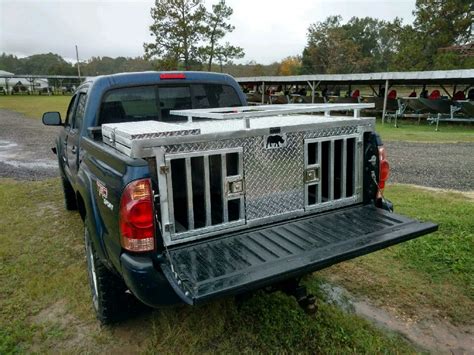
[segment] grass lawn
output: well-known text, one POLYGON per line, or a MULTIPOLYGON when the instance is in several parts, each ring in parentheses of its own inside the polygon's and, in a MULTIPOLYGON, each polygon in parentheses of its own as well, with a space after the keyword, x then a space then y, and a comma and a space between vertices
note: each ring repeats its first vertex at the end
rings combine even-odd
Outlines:
POLYGON ((439 131, 435 132, 435 125, 431 125, 425 122, 418 125, 414 121, 404 120, 399 120, 398 127, 394 127, 394 123, 385 123, 383 126, 379 118, 376 123, 376 129, 384 141, 400 141, 444 143, 463 142, 474 142, 474 124, 466 124, 468 125, 440 123, 439 131))
POLYGON ((60 111, 63 121, 66 116, 67 108, 71 99, 71 96, 65 95, 44 96, 44 95, 37 96, 19 95, 11 95, 7 96, 0 96, 0 109, 6 109, 16 111, 24 114, 28 117, 37 119, 41 119, 43 113, 49 111, 60 111))
POLYGON ((400 185, 388 187, 385 196, 395 204, 395 212, 422 220, 430 220, 439 224, 439 231, 435 233, 347 262, 335 266, 322 272, 322 275, 337 283, 341 284, 356 294, 367 295, 379 305, 390 308, 396 305, 401 315, 414 319, 430 314, 449 319, 453 323, 458 324, 473 323, 472 312, 474 305, 474 200, 457 193, 427 191, 419 188, 400 185))
MULTIPOLYGON (((279 293, 267 294, 260 292, 238 306, 231 297, 197 307, 182 306, 147 312, 131 320, 112 327, 100 328, 93 317, 86 275, 81 223, 78 214, 64 211, 59 179, 36 182, 29 182, 0 179, 0 297, 0 353, 15 351, 51 352, 60 351, 95 352, 164 352, 169 353, 232 352, 391 353, 410 353, 416 350, 395 334, 383 333, 359 317, 343 313, 338 309, 319 300, 320 313, 314 318, 306 316, 293 299, 279 293)), ((318 284, 325 280, 338 280, 353 291, 390 304, 397 309, 411 309, 414 313, 421 312, 420 305, 427 308, 437 307, 443 314, 459 322, 469 322, 467 310, 473 308, 472 287, 472 259, 473 203, 456 194, 432 193, 402 186, 394 186, 387 191, 387 196, 395 201, 398 211, 416 217, 435 220, 441 224, 440 231, 435 234, 346 263, 306 278, 307 285, 318 295, 318 284)))

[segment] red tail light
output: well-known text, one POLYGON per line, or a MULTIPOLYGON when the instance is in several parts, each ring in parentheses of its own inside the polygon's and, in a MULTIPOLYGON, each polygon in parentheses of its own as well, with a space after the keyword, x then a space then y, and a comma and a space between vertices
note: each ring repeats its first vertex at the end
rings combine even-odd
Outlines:
POLYGON ((379 152, 379 188, 384 190, 385 184, 389 177, 390 169, 389 164, 386 158, 386 152, 384 146, 379 146, 378 150, 379 152))
POLYGON ((149 179, 142 179, 130 183, 125 188, 121 198, 119 216, 119 222, 121 238, 121 244, 124 249, 135 252, 141 252, 152 251, 155 247, 153 197, 150 181, 149 179))
POLYGON ((186 79, 186 77, 184 73, 163 73, 161 74, 160 75, 160 79, 164 79, 162 80, 169 79, 186 79))

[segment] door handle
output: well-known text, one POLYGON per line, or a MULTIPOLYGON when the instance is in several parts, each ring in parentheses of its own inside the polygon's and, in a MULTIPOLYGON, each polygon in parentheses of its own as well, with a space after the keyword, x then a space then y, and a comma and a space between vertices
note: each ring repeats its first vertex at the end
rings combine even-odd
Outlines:
POLYGON ((77 147, 76 146, 72 146, 71 149, 71 151, 74 155, 76 153, 77 149, 77 147))

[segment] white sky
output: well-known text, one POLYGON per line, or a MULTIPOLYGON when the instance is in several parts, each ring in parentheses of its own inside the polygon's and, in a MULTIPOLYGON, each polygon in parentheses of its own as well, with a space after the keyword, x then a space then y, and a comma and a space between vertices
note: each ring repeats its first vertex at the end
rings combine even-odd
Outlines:
MULTIPOLYGON (((0 52, 12 53, 21 56, 51 52, 59 54, 66 58, 75 58, 74 44, 78 44, 80 59, 87 59, 93 56, 136 56, 143 55, 143 43, 151 41, 148 28, 151 23, 150 8, 155 4, 153 0, 0 0, 0 52)), ((330 15, 341 15, 345 22, 353 16, 362 17, 369 16, 387 20, 391 20, 397 16, 403 18, 405 23, 411 23, 413 19, 413 12, 416 0, 261 0, 227 0, 226 2, 235 10, 230 22, 237 28, 225 38, 233 44, 244 48, 246 55, 240 62, 244 63, 253 60, 263 64, 268 64, 291 55, 301 54, 306 42, 307 27, 312 23, 323 20, 330 15)), ((208 7, 217 1, 204 0, 208 7)))

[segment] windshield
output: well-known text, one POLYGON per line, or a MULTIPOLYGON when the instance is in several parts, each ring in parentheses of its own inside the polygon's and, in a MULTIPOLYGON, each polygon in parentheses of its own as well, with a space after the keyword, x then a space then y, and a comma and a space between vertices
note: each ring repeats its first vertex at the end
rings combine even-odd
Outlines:
POLYGON ((219 84, 182 84, 180 85, 152 86, 145 86, 122 88, 110 90, 105 96, 102 102, 99 117, 99 124, 149 120, 154 120, 170 122, 187 120, 185 117, 171 115, 169 111, 182 109, 201 108, 232 107, 243 106, 236 91, 231 86, 219 84))

